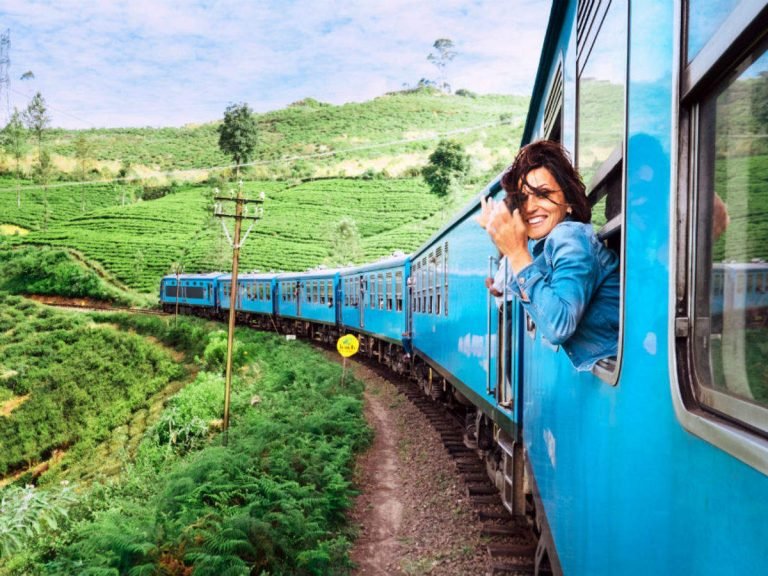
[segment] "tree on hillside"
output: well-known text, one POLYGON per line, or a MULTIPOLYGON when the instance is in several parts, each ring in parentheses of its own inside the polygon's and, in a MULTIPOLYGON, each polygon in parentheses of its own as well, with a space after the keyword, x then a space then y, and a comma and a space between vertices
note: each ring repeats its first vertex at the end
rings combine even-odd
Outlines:
MULTIPOLYGON (((27 135, 19 110, 15 108, 8 123, 4 128, 2 132, 2 143, 4 150, 14 158, 16 163, 16 174, 17 178, 21 177, 20 161, 26 151, 27 145, 27 135)), ((20 199, 21 193, 21 188, 17 186, 17 207, 20 208, 21 203, 20 199)))
POLYGON ((218 126, 217 130, 219 134, 219 148, 225 153, 232 157, 236 165, 236 172, 239 177, 240 166, 251 159, 256 146, 258 135, 258 128, 255 116, 247 104, 241 103, 239 104, 231 104, 226 108, 222 124, 218 126))
POLYGON ((331 254, 328 262, 333 265, 344 265, 358 261, 361 256, 361 237, 355 220, 350 217, 346 216, 338 221, 333 227, 331 233, 331 254))
POLYGON ((438 70, 438 79, 436 83, 441 90, 447 93, 451 94, 451 86, 447 79, 446 70, 447 65, 454 59, 457 53, 454 49, 454 45, 453 41, 447 38, 440 38, 434 42, 433 47, 437 53, 430 53, 427 58, 438 70))
POLYGON ((432 192, 440 196, 447 195, 452 185, 462 179, 469 170, 469 159, 462 144, 453 140, 440 140, 435 150, 429 157, 429 162, 422 170, 422 175, 432 192))
POLYGON ((51 119, 48 112, 46 103, 40 92, 37 92, 27 107, 22 114, 23 120, 28 129, 33 132, 36 138, 38 146, 38 158, 42 150, 42 143, 44 131, 50 125, 51 119))

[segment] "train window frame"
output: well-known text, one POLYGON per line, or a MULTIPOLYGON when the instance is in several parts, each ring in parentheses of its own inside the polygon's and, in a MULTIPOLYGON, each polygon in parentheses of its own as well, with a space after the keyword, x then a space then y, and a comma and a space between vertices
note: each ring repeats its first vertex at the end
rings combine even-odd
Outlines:
POLYGON ((392 286, 393 278, 392 271, 388 271, 385 276, 386 288, 385 292, 386 294, 385 298, 386 300, 386 311, 393 311, 393 284, 392 286))
POLYGON ((444 244, 443 266, 444 282, 444 294, 443 301, 444 316, 448 317, 449 287, 449 278, 448 255, 448 240, 444 244))
MULTIPOLYGON (((629 87, 629 51, 630 11, 629 0, 616 0, 602 3, 580 1, 578 5, 576 82, 575 165, 581 170, 579 158, 583 151, 581 142, 582 128, 580 120, 583 102, 583 77, 595 52, 598 41, 604 33, 614 33, 606 25, 610 10, 615 9, 623 1, 625 33, 621 36, 625 39, 623 69, 623 87, 621 141, 606 159, 602 161, 586 186, 587 199, 592 211, 604 198, 607 204, 606 211, 618 209, 597 232, 598 238, 619 256, 620 290, 618 346, 616 357, 599 360, 590 372, 610 386, 618 386, 623 351, 625 292, 625 239, 627 128, 627 114, 629 87)), ((526 318, 526 331, 531 338, 535 337, 535 325, 531 318, 526 318)))
POLYGON ((394 279, 395 283, 395 312, 403 312, 403 271, 397 270, 399 271, 395 271, 394 279))
POLYGON ((442 246, 438 246, 435 251, 435 257, 434 270, 435 276, 435 308, 434 312, 437 316, 441 315, 442 303, 442 276, 443 272, 442 259, 443 255, 442 246))
POLYGON ((702 394, 710 375, 703 376, 697 365, 697 334, 703 327, 697 294, 706 293, 717 288, 712 273, 712 206, 714 190, 708 175, 714 156, 713 142, 707 140, 703 128, 713 119, 704 115, 712 110, 711 104, 745 68, 745 64, 768 53, 768 6, 752 0, 743 0, 721 25, 718 31, 689 62, 686 52, 688 41, 687 2, 677 8, 681 29, 675 40, 679 64, 675 71, 678 88, 679 131, 676 169, 677 195, 671 222, 678 223, 671 252, 675 282, 671 284, 672 299, 670 341, 674 343, 671 364, 671 382, 673 405, 678 420, 686 430, 763 473, 768 475, 768 428, 764 424, 768 405, 760 405, 718 392, 713 403, 710 391, 702 394), (751 410, 759 405, 760 413, 751 410))

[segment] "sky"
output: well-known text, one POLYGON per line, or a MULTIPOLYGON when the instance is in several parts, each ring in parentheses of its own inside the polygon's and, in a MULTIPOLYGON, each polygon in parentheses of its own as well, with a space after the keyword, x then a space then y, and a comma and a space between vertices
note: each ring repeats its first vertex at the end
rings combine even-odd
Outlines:
POLYGON ((204 123, 220 119, 228 104, 244 102, 259 113, 280 109, 307 97, 333 104, 365 101, 438 76, 438 69, 427 59, 437 38, 452 39, 457 56, 445 68, 453 90, 464 88, 478 93, 529 94, 533 85, 550 6, 549 0, 191 0, 183 1, 161 0, 3 0, 0 4, 0 33, 10 32, 8 84, 0 82, 0 120, 4 125, 13 106, 23 109, 38 90, 47 102, 53 127, 80 129, 108 127, 157 127, 204 123))

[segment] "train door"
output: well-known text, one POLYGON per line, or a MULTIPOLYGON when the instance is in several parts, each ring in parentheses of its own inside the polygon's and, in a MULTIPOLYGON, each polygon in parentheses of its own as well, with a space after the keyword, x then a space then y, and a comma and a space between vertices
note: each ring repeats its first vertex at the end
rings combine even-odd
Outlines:
POLYGON ((358 297, 357 301, 359 310, 360 323, 360 327, 363 328, 365 324, 364 323, 365 317, 364 310, 364 306, 366 297, 367 287, 367 283, 363 275, 360 275, 357 280, 358 290, 358 297))
POLYGON ((296 306, 296 316, 300 318, 301 312, 301 299, 302 285, 299 281, 294 284, 294 295, 296 306))

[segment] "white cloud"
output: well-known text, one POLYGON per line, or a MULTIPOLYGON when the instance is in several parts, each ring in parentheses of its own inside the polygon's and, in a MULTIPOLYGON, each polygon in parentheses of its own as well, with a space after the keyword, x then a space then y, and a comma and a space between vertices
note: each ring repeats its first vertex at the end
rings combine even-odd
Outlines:
POLYGON ((519 93, 531 89, 550 3, 543 0, 449 0, 437 1, 389 0, 385 2, 312 0, 207 1, 135 0, 128 1, 6 0, 0 11, 0 29, 11 29, 11 103, 22 108, 36 89, 41 91, 51 109, 54 125, 72 127, 145 125, 162 126, 218 119, 229 102, 247 101, 257 112, 278 108, 307 96, 334 103, 365 100, 437 74, 426 58, 436 37, 452 38, 459 53, 447 71, 453 86, 481 92, 519 93), (21 82, 17 78, 29 69, 35 73, 35 81, 21 82))

